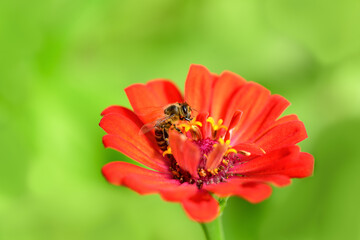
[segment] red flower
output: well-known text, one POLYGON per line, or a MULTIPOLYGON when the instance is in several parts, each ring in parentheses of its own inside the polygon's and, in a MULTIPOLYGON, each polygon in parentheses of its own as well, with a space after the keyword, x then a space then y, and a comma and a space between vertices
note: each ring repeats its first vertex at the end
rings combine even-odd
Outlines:
POLYGON ((271 196, 272 188, 268 185, 283 186, 290 184, 292 178, 301 178, 311 176, 313 169, 313 156, 308 153, 301 152, 296 144, 307 138, 305 127, 295 114, 279 117, 290 104, 286 99, 278 95, 271 95, 269 90, 254 82, 248 82, 236 74, 226 71, 219 76, 211 73, 202 65, 192 65, 186 80, 184 99, 174 84, 169 81, 160 79, 151 81, 146 84, 134 84, 125 89, 127 95, 134 111, 118 106, 110 106, 102 112, 103 117, 99 125, 108 133, 103 138, 104 146, 117 150, 152 170, 124 162, 110 162, 102 168, 103 176, 112 184, 126 186, 141 194, 159 193, 164 200, 181 203, 189 217, 198 222, 210 222, 219 215, 219 205, 212 195, 223 197, 237 195, 255 204, 271 196), (138 134, 144 123, 150 122, 155 117, 144 113, 145 109, 156 106, 165 106, 171 103, 183 103, 184 101, 199 113, 192 121, 178 122, 177 126, 184 134, 169 130, 169 149, 163 153, 157 145, 153 133, 138 134))

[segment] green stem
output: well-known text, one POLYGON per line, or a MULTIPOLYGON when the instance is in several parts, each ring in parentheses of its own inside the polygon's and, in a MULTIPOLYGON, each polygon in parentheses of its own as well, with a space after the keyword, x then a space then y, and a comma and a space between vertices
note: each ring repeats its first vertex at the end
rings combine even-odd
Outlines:
POLYGON ((209 223, 202 223, 201 225, 205 235, 206 239, 207 240, 225 240, 222 225, 222 219, 220 215, 218 218, 213 221, 209 223))
POLYGON ((202 223, 201 225, 205 235, 206 239, 207 240, 225 240, 222 223, 222 213, 226 205, 228 198, 218 198, 217 200, 219 204, 220 208, 220 213, 218 217, 213 221, 209 223, 202 223))

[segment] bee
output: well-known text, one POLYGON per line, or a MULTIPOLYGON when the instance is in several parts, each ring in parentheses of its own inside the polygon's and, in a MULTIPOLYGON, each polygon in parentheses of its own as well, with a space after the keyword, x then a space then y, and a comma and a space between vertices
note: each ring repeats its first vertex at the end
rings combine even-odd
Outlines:
POLYGON ((183 103, 176 103, 170 104, 165 107, 163 111, 164 116, 158 119, 153 122, 146 124, 140 129, 140 133, 144 134, 154 129, 155 131, 155 138, 159 147, 163 151, 165 151, 169 145, 168 139, 169 137, 169 131, 172 126, 176 130, 181 133, 180 129, 177 128, 176 124, 179 120, 186 121, 191 121, 192 119, 191 115, 192 111, 191 107, 185 102, 183 103))

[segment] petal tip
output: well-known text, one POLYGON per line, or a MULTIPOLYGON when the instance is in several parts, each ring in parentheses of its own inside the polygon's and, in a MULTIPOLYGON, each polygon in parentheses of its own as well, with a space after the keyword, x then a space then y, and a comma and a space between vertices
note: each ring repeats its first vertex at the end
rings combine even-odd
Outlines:
POLYGON ((218 216, 220 212, 220 208, 218 203, 208 192, 204 191, 198 191, 196 194, 182 202, 182 205, 187 215, 193 220, 197 222, 204 223, 210 222, 216 219, 218 216))

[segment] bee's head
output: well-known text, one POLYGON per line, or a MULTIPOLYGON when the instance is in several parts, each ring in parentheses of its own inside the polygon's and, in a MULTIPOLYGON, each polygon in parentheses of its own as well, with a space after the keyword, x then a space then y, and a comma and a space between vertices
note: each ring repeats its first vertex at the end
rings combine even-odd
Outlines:
POLYGON ((185 102, 181 104, 180 105, 180 118, 181 120, 185 120, 190 121, 191 119, 191 107, 185 102))

